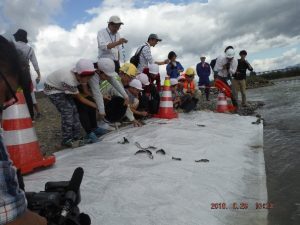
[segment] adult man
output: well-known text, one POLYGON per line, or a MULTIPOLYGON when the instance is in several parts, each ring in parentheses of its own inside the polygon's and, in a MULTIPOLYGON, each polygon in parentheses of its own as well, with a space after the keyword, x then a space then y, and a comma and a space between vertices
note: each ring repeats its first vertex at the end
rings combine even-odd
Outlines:
POLYGON ((238 64, 236 73, 232 76, 234 77, 233 82, 233 88, 235 89, 235 93, 236 95, 235 97, 237 101, 238 99, 238 93, 239 89, 241 91, 242 99, 242 106, 247 106, 246 99, 246 73, 247 69, 251 71, 253 71, 253 69, 252 67, 246 59, 247 54, 246 50, 242 50, 239 54, 241 58, 239 59, 238 60, 238 64))
POLYGON ((156 46, 158 42, 162 41, 163 40, 159 38, 157 34, 150 34, 147 41, 137 49, 137 54, 141 49, 141 52, 139 58, 139 63, 137 68, 139 73, 143 72, 143 69, 148 67, 149 64, 153 64, 161 65, 168 64, 169 62, 169 60, 167 59, 163 61, 154 61, 154 60, 152 56, 150 47, 154 47, 156 46))
MULTIPOLYGON (((22 224, 31 225, 47 225, 46 219, 41 217, 38 215, 27 210, 27 205, 24 192, 20 188, 17 180, 16 171, 13 166, 2 140, 1 133, 0 131, 0 184, 0 225, 24 225, 22 224)), ((19 65, 17 52, 13 45, 7 41, 4 37, 0 36, 0 115, 2 110, 8 107, 17 101, 15 94, 17 87, 23 82, 19 82, 24 79, 22 69, 19 65)))
POLYGON ((32 120, 34 120, 34 113, 33 102, 32 98, 31 93, 33 89, 30 71, 29 61, 31 62, 38 76, 36 79, 36 82, 39 83, 41 76, 37 60, 35 54, 35 53, 32 47, 28 45, 27 35, 26 31, 22 29, 18 29, 18 30, 14 35, 15 42, 14 43, 19 55, 20 61, 22 68, 24 71, 24 79, 25 79, 22 85, 24 96, 26 100, 27 106, 29 110, 32 120))
POLYGON ((206 58, 203 54, 200 58, 201 62, 197 64, 196 68, 197 74, 199 78, 199 80, 198 85, 200 89, 200 85, 201 86, 205 85, 205 88, 206 100, 209 101, 210 82, 209 77, 211 72, 210 65, 206 62, 205 61, 206 58))
POLYGON ((118 16, 111 16, 108 22, 108 27, 99 31, 97 36, 98 48, 98 59, 103 58, 109 58, 113 60, 115 64, 115 70, 118 74, 119 71, 120 65, 119 59, 120 61, 120 55, 121 47, 123 44, 129 42, 124 38, 120 38, 120 35, 118 31, 123 23, 118 16))
POLYGON ((221 80, 230 87, 232 91, 231 98, 232 103, 237 109, 238 105, 237 102, 235 98, 235 91, 233 87, 232 89, 232 82, 231 84, 232 79, 232 75, 235 74, 237 67, 238 64, 236 59, 234 57, 235 53, 234 49, 230 46, 225 49, 225 56, 219 56, 217 59, 216 64, 214 68, 214 70, 218 72, 217 78, 221 80))

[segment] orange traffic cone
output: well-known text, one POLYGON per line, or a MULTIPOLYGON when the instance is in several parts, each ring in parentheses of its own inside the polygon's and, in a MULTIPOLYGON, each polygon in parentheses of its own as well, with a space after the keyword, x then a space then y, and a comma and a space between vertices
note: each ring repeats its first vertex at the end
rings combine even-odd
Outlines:
POLYGON ((158 114, 157 114, 153 116, 157 118, 170 119, 177 118, 178 116, 178 114, 174 111, 173 104, 171 89, 170 77, 166 76, 164 83, 163 91, 162 96, 160 99, 160 106, 158 114))
POLYGON ((3 134, 4 142, 6 146, 10 156, 15 166, 20 169, 22 174, 28 173, 39 167, 44 167, 49 166, 55 163, 55 156, 43 157, 41 154, 39 145, 35 131, 32 125, 32 123, 22 90, 18 91, 16 94, 18 101, 16 104, 9 107, 3 111, 2 126, 4 131, 3 134))
POLYGON ((222 113, 226 113, 230 111, 229 107, 228 109, 227 99, 224 93, 219 93, 218 96, 217 108, 217 112, 222 113))

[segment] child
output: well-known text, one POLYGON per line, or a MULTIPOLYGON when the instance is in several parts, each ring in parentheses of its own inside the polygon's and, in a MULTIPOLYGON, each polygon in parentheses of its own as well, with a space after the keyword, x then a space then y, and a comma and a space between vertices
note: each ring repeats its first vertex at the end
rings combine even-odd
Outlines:
POLYGON ((85 59, 80 59, 76 64, 75 68, 72 70, 69 68, 65 68, 58 70, 47 76, 44 86, 44 90, 45 94, 49 96, 50 101, 54 104, 61 115, 62 135, 62 140, 61 145, 67 147, 73 147, 73 142, 80 138, 80 124, 78 112, 74 100, 74 98, 83 103, 92 107, 97 108, 96 104, 82 97, 79 93, 78 87, 81 83, 81 85, 85 85, 91 78, 95 74, 95 69, 92 61, 85 59))
POLYGON ((181 101, 178 91, 178 79, 172 78, 170 80, 171 86, 172 98, 173 102, 173 106, 174 108, 178 108, 180 106, 181 102, 181 101))
POLYGON ((144 117, 148 116, 148 113, 145 111, 138 111, 139 101, 139 95, 142 90, 143 92, 142 83, 137 79, 133 79, 129 84, 129 88, 128 86, 127 91, 129 98, 129 105, 131 110, 135 115, 139 116, 144 117))

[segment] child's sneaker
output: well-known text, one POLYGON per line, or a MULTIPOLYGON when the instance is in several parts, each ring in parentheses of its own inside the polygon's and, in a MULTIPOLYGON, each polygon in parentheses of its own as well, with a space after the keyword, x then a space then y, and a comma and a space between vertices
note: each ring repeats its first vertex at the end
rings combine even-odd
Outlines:
POLYGON ((85 143, 88 144, 95 143, 99 141, 95 133, 93 132, 89 133, 84 139, 85 143))
POLYGON ((61 142, 61 146, 69 148, 72 148, 73 146, 73 140, 71 139, 66 139, 68 140, 64 140, 61 142))
POLYGON ((98 137, 99 137, 109 132, 108 130, 100 127, 98 127, 92 132, 98 137))

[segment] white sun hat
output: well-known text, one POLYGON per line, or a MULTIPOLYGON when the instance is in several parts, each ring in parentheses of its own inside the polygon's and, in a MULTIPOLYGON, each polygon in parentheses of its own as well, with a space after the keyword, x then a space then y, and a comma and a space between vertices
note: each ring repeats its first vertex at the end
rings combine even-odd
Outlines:
POLYGON ((109 58, 100 58, 97 63, 99 70, 103 71, 105 74, 111 77, 115 76, 118 74, 115 71, 115 65, 113 60, 109 58))
POLYGON ((120 24, 124 24, 121 20, 119 16, 114 16, 116 15, 112 16, 111 16, 108 22, 109 23, 120 24))
POLYGON ((141 81, 140 81, 137 79, 133 79, 129 84, 129 86, 135 88, 139 90, 143 90, 141 81))
POLYGON ((142 84, 146 86, 150 84, 149 79, 147 75, 143 73, 139 73, 141 74, 137 75, 136 79, 138 79, 142 84))

